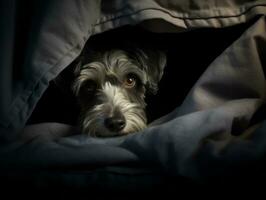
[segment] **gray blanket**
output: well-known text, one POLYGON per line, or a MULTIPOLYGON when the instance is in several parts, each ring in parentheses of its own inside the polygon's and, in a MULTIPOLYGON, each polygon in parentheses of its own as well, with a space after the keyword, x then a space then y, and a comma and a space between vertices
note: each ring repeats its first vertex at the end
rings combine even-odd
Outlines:
POLYGON ((17 17, 24 12, 17 13, 15 7, 21 6, 18 1, 13 0, 0 7, 0 22, 1 26, 0 39, 0 112, 0 130, 1 134, 0 161, 2 172, 23 169, 31 171, 38 169, 82 169, 88 170, 101 168, 107 171, 123 174, 146 174, 147 168, 155 173, 186 177, 198 180, 208 180, 214 177, 249 175, 266 172, 256 170, 264 167, 266 148, 266 126, 265 115, 258 115, 265 106, 266 24, 266 1, 260 1, 215 1, 158 1, 78 1, 32 1, 32 13, 27 13, 24 19, 17 17), (25 126, 27 120, 49 83, 53 79, 78 56, 90 36, 128 24, 133 25, 141 23, 144 27, 155 32, 173 32, 201 28, 222 28, 250 21, 255 20, 250 27, 209 65, 185 98, 182 104, 167 115, 154 121, 149 127, 140 133, 116 138, 101 139, 80 135, 75 128, 69 125, 56 123, 47 123, 25 126), (30 27, 27 36, 23 38, 23 27, 18 25, 19 20, 27 21, 30 27), (13 47, 19 40, 22 51, 18 53, 13 47), (111 168, 107 166, 123 166, 129 164, 130 168, 111 168), (145 167, 131 167, 140 165, 144 163, 145 167))

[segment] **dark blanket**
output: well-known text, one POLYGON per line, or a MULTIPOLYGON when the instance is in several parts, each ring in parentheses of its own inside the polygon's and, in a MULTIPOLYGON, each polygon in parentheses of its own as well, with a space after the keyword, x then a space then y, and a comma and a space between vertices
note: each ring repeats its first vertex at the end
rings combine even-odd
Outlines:
MULTIPOLYGON (((1 115, 1 128, 0 165, 2 176, 14 181, 19 177, 40 186, 54 184, 81 187, 130 187, 139 183, 138 187, 164 183, 166 177, 183 177, 197 181, 242 180, 241 178, 265 176, 266 131, 265 112, 265 74, 266 30, 265 9, 266 5, 264 1, 247 1, 239 5, 225 1, 220 5, 209 0, 209 4, 196 2, 192 5, 177 3, 166 5, 160 1, 136 3, 129 1, 125 5, 124 10, 117 11, 120 5, 114 3, 113 7, 92 1, 68 1, 64 4, 50 3, 39 14, 38 9, 44 5, 42 1, 32 4, 34 20, 29 23, 32 29, 27 36, 27 40, 21 42, 21 47, 27 49, 19 55, 12 46, 22 39, 19 35, 13 34, 16 28, 14 22, 22 20, 14 17, 20 15, 15 13, 14 5, 19 7, 17 1, 12 1, 4 7, 13 12, 2 11, 0 19, 4 31, 0 32, 0 40, 4 44, 0 49, 3 55, 8 55, 0 59, 1 115), (186 96, 181 105, 165 116, 156 120, 146 129, 140 133, 116 138, 92 138, 79 134, 75 127, 58 123, 47 123, 24 126, 40 97, 48 86, 49 81, 55 77, 77 57, 89 36, 124 25, 140 23, 144 20, 158 18, 162 19, 154 22, 155 27, 149 26, 145 27, 157 32, 178 32, 180 28, 200 28, 204 27, 221 28, 253 20, 250 26, 209 64, 186 96), (11 59, 24 57, 21 61, 11 59), (7 38, 11 38, 12 43, 6 42, 7 38)), ((173 93, 180 92, 172 88, 173 93)), ((32 19, 28 14, 27 20, 32 19)))

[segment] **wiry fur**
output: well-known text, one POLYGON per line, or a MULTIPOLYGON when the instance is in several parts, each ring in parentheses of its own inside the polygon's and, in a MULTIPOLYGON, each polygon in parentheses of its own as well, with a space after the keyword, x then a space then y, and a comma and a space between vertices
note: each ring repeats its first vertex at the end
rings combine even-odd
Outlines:
POLYGON ((75 94, 79 99, 81 107, 80 124, 83 132, 92 136, 108 136, 121 135, 139 131, 145 128, 147 121, 145 111, 145 94, 146 90, 150 90, 152 92, 156 92, 157 84, 161 77, 163 68, 165 64, 165 58, 161 53, 159 58, 163 60, 151 66, 148 57, 143 51, 139 50, 132 54, 129 52, 122 50, 112 50, 110 51, 102 52, 89 60, 89 63, 80 63, 76 70, 76 78, 73 85, 73 90, 75 94), (117 132, 108 129, 105 125, 105 119, 113 116, 120 116, 126 121, 124 128, 117 132), (124 87, 123 83, 124 79, 130 74, 136 76, 136 84, 134 88, 130 88, 124 87))
POLYGON ((86 112, 82 121, 83 132, 89 133, 94 136, 98 134, 103 133, 107 136, 114 135, 115 133, 110 132, 108 129, 104 128, 104 122, 105 116, 112 116, 115 111, 118 110, 122 113, 127 120, 126 126, 121 132, 121 134, 131 133, 132 132, 139 131, 146 127, 146 118, 143 111, 143 107, 136 103, 130 102, 125 91, 123 89, 116 86, 112 86, 109 82, 106 82, 102 89, 97 92, 98 100, 100 103, 96 105, 90 110, 86 112))

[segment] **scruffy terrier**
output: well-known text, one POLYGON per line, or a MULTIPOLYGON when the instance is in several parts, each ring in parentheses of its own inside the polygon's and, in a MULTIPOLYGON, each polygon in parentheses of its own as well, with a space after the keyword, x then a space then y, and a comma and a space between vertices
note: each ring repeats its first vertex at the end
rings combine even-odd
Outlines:
POLYGON ((166 64, 166 55, 160 51, 155 51, 140 49, 129 50, 123 49, 111 49, 106 51, 94 52, 93 54, 83 58, 75 69, 75 79, 72 87, 74 93, 78 99, 81 109, 80 120, 80 126, 83 133, 96 137, 106 137, 123 135, 140 131, 147 126, 147 119, 145 111, 146 104, 145 101, 145 95, 148 91, 154 94, 157 92, 157 86, 163 74, 163 70, 166 64))

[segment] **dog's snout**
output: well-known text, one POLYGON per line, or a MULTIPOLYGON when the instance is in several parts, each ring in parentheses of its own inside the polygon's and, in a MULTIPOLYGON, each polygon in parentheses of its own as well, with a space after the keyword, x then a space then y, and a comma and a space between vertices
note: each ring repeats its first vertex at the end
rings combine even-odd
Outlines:
POLYGON ((124 117, 122 116, 118 116, 120 117, 112 116, 114 117, 110 117, 106 118, 104 122, 106 127, 107 128, 111 131, 116 132, 118 132, 122 130, 126 125, 126 121, 124 117))

